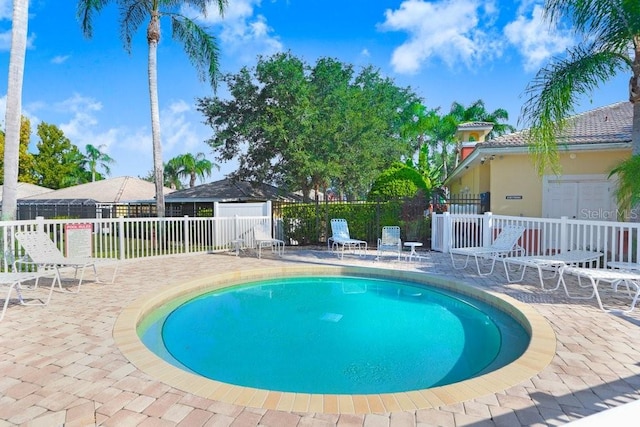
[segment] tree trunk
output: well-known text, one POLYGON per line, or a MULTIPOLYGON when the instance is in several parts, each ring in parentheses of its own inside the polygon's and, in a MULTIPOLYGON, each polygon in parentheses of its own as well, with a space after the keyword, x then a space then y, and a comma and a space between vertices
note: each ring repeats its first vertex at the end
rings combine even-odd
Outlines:
POLYGON ((152 127, 153 158, 154 166, 154 176, 156 191, 156 195, 157 217, 165 217, 165 205, 163 189, 164 187, 164 171, 163 166, 159 108, 157 81, 157 48, 160 37, 159 16, 156 10, 152 14, 147 34, 149 49, 148 67, 149 87, 152 127))
POLYGON ((21 125, 21 103, 27 40, 29 0, 13 0, 12 35, 8 77, 5 124, 4 179, 2 201, 2 220, 12 220, 16 219, 17 201, 17 192, 19 161, 20 131, 21 125))

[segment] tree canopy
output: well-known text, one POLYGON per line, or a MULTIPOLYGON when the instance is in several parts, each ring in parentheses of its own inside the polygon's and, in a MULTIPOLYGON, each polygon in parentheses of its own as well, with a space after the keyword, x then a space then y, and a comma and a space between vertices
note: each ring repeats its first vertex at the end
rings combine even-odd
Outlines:
POLYGON ((238 160, 239 168, 233 175, 241 179, 271 183, 292 191, 302 191, 306 198, 312 190, 325 191, 329 188, 348 197, 362 196, 366 195, 375 177, 394 161, 411 154, 410 146, 399 130, 408 115, 408 108, 419 99, 411 89, 396 86, 391 79, 383 77, 378 70, 368 66, 356 73, 352 66, 330 58, 320 58, 312 67, 290 53, 281 53, 268 57, 260 57, 254 68, 243 67, 238 73, 225 75, 222 79, 228 87, 231 98, 212 97, 198 99, 198 110, 204 114, 206 123, 213 128, 214 136, 207 141, 220 161, 238 160))
POLYGON ((382 173, 374 182, 368 197, 369 200, 408 197, 414 197, 421 191, 424 197, 428 197, 431 185, 416 169, 398 162, 394 164, 382 173))

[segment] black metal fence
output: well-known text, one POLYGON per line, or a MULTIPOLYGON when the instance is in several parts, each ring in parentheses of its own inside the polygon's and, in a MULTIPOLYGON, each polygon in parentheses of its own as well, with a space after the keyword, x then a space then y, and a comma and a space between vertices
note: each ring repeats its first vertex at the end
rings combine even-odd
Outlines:
POLYGON ((476 194, 456 194, 449 196, 446 201, 433 202, 432 208, 437 213, 448 212, 456 214, 482 214, 490 211, 490 195, 489 191, 484 193, 476 194))
POLYGON ((277 236, 286 241, 288 245, 325 245, 331 234, 330 219, 335 218, 343 218, 347 220, 351 237, 365 241, 374 246, 380 236, 382 227, 392 225, 400 226, 402 240, 421 242, 425 247, 429 247, 430 241, 430 231, 429 201, 423 197, 418 197, 379 201, 318 201, 309 203, 293 202, 272 202, 272 208, 277 236))

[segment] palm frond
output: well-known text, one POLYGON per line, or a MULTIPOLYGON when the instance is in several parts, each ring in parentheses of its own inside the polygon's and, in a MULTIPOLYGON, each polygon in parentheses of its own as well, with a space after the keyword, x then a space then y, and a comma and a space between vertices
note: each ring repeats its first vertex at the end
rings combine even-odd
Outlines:
POLYGON ((133 36, 139 28, 151 15, 151 11, 148 7, 150 2, 144 2, 136 0, 119 0, 119 9, 121 26, 120 28, 121 38, 125 48, 129 53, 131 50, 131 43, 133 36))
POLYGON ((76 16, 80 22, 83 33, 87 38, 91 38, 93 34, 93 30, 92 21, 94 13, 100 12, 111 0, 80 0, 77 5, 76 16))
POLYGON ((197 69, 200 79, 203 81, 209 80, 212 88, 217 89, 217 83, 219 76, 219 62, 218 64, 219 52, 215 38, 193 20, 179 15, 171 15, 172 29, 172 34, 174 38, 182 42, 186 53, 192 63, 197 69))
POLYGON ((609 178, 615 175, 617 176, 617 186, 614 192, 619 206, 622 211, 627 211, 640 204, 640 156, 636 155, 628 158, 619 163, 609 174, 609 178))
POLYGON ((528 97, 523 105, 519 122, 530 125, 528 136, 530 151, 533 154, 537 172, 541 175, 547 170, 558 171, 557 143, 566 125, 566 117, 573 112, 581 96, 589 94, 601 84, 617 74, 621 70, 628 70, 628 58, 615 51, 600 50, 593 44, 585 48, 577 47, 568 52, 568 59, 558 59, 539 71, 533 81, 527 86, 525 93, 528 97))

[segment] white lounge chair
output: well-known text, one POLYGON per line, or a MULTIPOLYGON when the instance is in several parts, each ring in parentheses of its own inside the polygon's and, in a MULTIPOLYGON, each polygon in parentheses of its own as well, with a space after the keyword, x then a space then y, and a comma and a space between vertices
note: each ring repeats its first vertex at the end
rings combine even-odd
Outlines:
POLYGON ((340 248, 339 256, 342 259, 344 255, 345 249, 355 252, 357 251, 360 255, 366 254, 367 248, 367 242, 363 240, 354 239, 350 237, 350 235, 347 221, 344 219, 334 219, 331 219, 332 236, 327 239, 327 243, 329 251, 336 251, 340 248))
POLYGON ((258 258, 261 258, 261 254, 262 248, 266 247, 270 247, 277 255, 282 256, 284 251, 284 241, 279 239, 273 238, 270 233, 267 232, 264 225, 259 225, 255 227, 254 226, 253 231, 254 241, 256 246, 257 254, 258 258))
POLYGON ((395 255, 397 255, 398 260, 400 260, 402 248, 402 243, 400 235, 401 231, 399 226, 383 226, 382 229, 382 233, 380 238, 378 238, 377 245, 377 255, 376 259, 380 259, 380 255, 381 256, 386 252, 390 252, 395 255))
POLYGON ((453 267, 456 269, 463 269, 467 267, 470 257, 474 256, 478 274, 481 276, 489 275, 493 272, 495 264, 497 258, 513 254, 523 256, 525 253, 525 249, 518 245, 518 241, 522 236, 525 230, 525 226, 507 225, 500 232, 494 240, 489 246, 450 248, 449 250, 453 267), (490 265, 489 271, 483 272, 480 266, 480 259, 489 261, 490 265), (454 255, 461 255, 466 257, 464 265, 456 265, 454 255))
POLYGON ((562 266, 559 271, 559 277, 556 289, 562 285, 567 296, 572 299, 589 299, 595 297, 601 310, 608 312, 612 310, 604 309, 598 288, 601 282, 606 283, 611 285, 615 292, 620 284, 624 284, 632 300, 631 304, 629 309, 622 312, 627 313, 631 312, 634 308, 640 295, 640 272, 636 272, 604 268, 589 268, 566 266, 562 266), (588 296, 579 296, 570 294, 568 290, 565 278, 568 274, 578 277, 578 285, 582 287, 582 279, 588 279, 591 287, 591 294, 588 296), (635 289, 635 294, 631 294, 631 288, 635 289))
POLYGON ((46 306, 50 301, 56 281, 56 275, 50 272, 39 272, 0 272, 0 286, 8 288, 0 317, 0 322, 4 317, 11 299, 12 292, 15 290, 18 301, 20 305, 31 306, 46 306), (21 284, 28 281, 35 280, 34 288, 37 287, 38 280, 44 276, 52 276, 52 283, 48 294, 46 300, 42 301, 38 300, 30 301, 25 301, 22 294, 21 284))
POLYGON ((604 254, 601 252, 578 250, 572 250, 561 253, 545 256, 527 256, 505 257, 502 258, 507 279, 511 283, 521 282, 524 278, 527 267, 537 268, 540 283, 543 290, 545 288, 544 279, 551 279, 556 277, 559 269, 564 266, 568 266, 589 265, 598 260, 604 254), (513 264, 522 267, 520 278, 512 279, 509 274, 509 266, 513 264), (544 277, 543 270, 551 271, 552 275, 544 277))
MULTIPOLYGON (((109 262, 113 264, 113 260, 104 258, 82 257, 67 257, 62 253, 48 235, 40 231, 29 231, 25 232, 16 232, 15 238, 23 248, 30 259, 32 263, 36 265, 39 271, 51 268, 55 269, 56 275, 61 288, 61 279, 60 268, 70 267, 75 269, 75 278, 79 269, 81 271, 78 286, 75 292, 79 292, 84 276, 85 269, 88 267, 93 267, 96 282, 100 282, 97 272, 96 264, 109 262)), ((114 282, 118 267, 117 262, 114 267, 113 275, 110 283, 114 282)))

